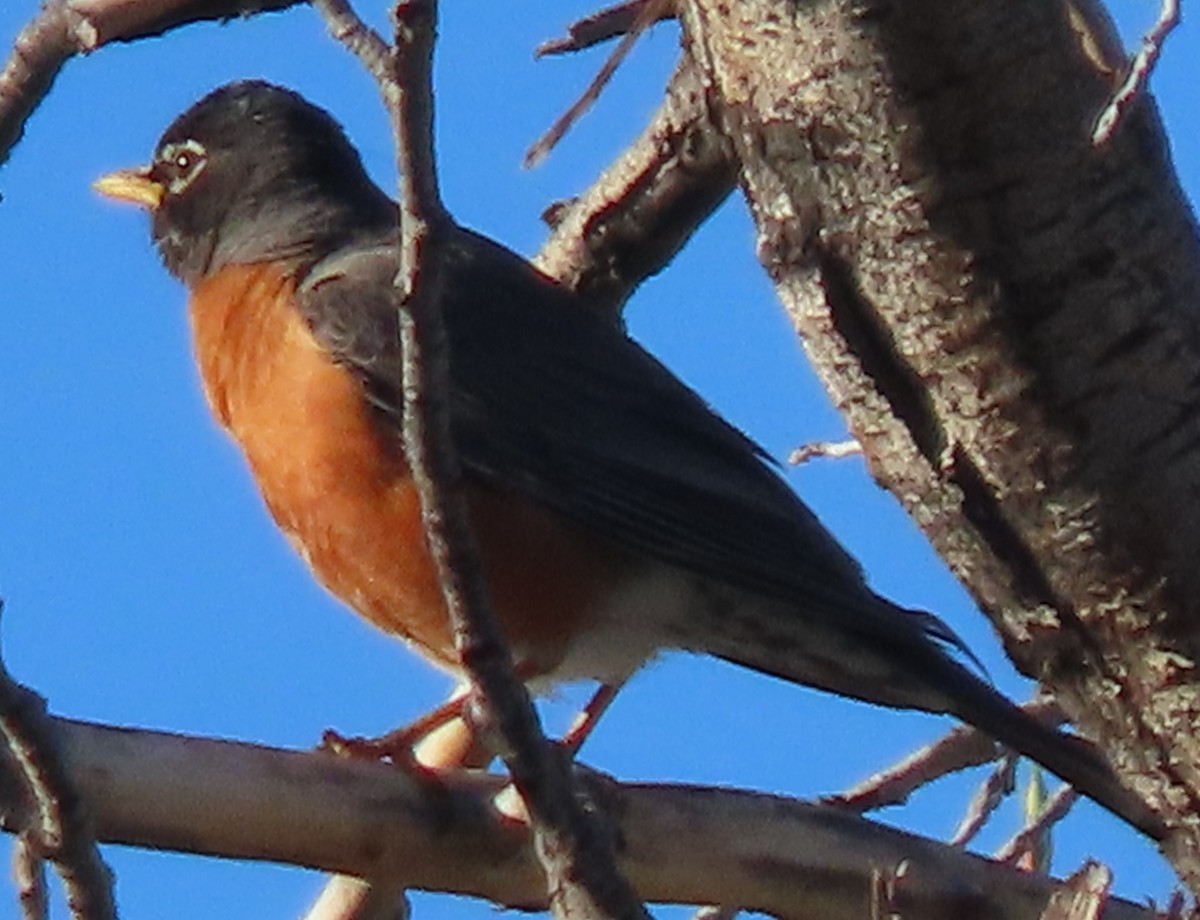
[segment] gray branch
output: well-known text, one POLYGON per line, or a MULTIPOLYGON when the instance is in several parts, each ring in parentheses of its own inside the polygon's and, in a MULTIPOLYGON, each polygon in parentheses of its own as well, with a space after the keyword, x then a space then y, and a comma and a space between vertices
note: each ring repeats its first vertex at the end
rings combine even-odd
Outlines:
MULTIPOLYGON (((472 895, 515 908, 543 909, 546 883, 524 827, 498 814, 491 802, 505 781, 487 774, 458 772, 439 780, 386 766, 333 756, 55 719, 53 727, 71 779, 91 805, 97 837, 106 842, 230 858, 273 861, 380 880, 400 887, 472 895)), ((777 916, 856 920, 866 917, 880 880, 888 877, 893 905, 905 916, 952 920, 970 916, 1022 920, 1039 915, 1059 886, 1056 882, 876 824, 839 809, 735 790, 676 785, 626 785, 589 773, 583 777, 591 793, 618 822, 621 868, 644 899, 662 903, 741 905, 777 916)), ((1113 897, 1104 909, 1107 920, 1150 920, 1154 911, 1113 897)), ((0 776, 0 826, 9 830, 18 791, 11 776, 0 776)))

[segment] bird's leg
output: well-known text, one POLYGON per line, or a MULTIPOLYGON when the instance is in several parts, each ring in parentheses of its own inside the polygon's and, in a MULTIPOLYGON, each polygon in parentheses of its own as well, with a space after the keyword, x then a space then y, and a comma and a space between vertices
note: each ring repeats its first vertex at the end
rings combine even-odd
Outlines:
MULTIPOLYGON (((447 702, 417 722, 380 740, 385 744, 407 745, 417 764, 428 769, 448 769, 458 767, 485 767, 492 758, 490 751, 483 742, 481 733, 470 717, 470 687, 463 685, 457 689, 447 702)), ((567 756, 573 759, 616 697, 623 684, 601 684, 557 744, 567 756)))
MULTIPOLYGON (((623 681, 619 683, 602 683, 576 717, 567 731, 557 743, 565 756, 572 760, 577 756, 579 750, 590 735, 623 686, 623 681)), ((493 797, 493 804, 500 813, 513 820, 525 824, 530 824, 529 813, 523 800, 513 785, 509 784, 493 797)))
MULTIPOLYGON (((484 767, 492 757, 481 740, 481 733, 472 723, 469 712, 469 688, 464 686, 457 689, 447 702, 419 721, 381 740, 388 741, 393 737, 407 741, 418 764, 431 769, 458 767, 484 767)), ((567 731, 557 743, 566 755, 573 759, 616 697, 623 684, 601 684, 578 714, 567 731)))
POLYGON ((464 685, 456 688, 447 701, 410 724, 377 738, 347 738, 327 729, 322 736, 321 748, 332 752, 362 759, 389 760, 398 763, 413 763, 432 768, 458 765, 459 761, 455 761, 452 752, 460 749, 464 757, 474 744, 474 732, 462 718, 470 689, 464 685))
MULTIPOLYGON (((413 765, 431 770, 485 766, 491 758, 469 716, 470 686, 465 684, 456 688, 447 701, 410 724, 377 738, 346 738, 329 729, 323 734, 321 748, 352 757, 413 765)), ((615 698, 624 683, 606 684, 599 686, 558 743, 568 757, 574 758, 615 698)))
MULTIPOLYGON (((345 756, 390 762, 407 768, 430 772, 461 767, 484 767, 492 757, 480 742, 477 733, 464 715, 469 698, 470 686, 462 683, 451 694, 447 701, 409 725, 375 739, 345 738, 329 729, 323 734, 321 748, 345 756)), ((349 920, 349 918, 403 920, 409 916, 404 892, 375 880, 368 880, 342 875, 333 875, 303 920, 349 920)))
POLYGON ((585 706, 581 710, 567 731, 558 742, 570 757, 574 758, 614 700, 624 684, 624 681, 617 683, 607 683, 601 684, 585 706))

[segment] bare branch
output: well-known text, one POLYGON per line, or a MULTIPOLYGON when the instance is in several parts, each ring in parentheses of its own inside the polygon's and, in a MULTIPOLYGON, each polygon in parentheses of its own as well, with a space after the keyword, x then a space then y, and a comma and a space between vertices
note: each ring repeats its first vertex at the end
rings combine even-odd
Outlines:
POLYGON ((433 146, 432 55, 436 5, 432 2, 407 2, 396 6, 396 80, 399 90, 393 106, 402 184, 402 282, 404 301, 401 317, 404 363, 406 453, 420 494, 426 532, 454 626, 457 649, 502 744, 501 754, 533 820, 538 853, 546 872, 552 910, 559 916, 646 918, 645 911, 617 869, 611 847, 576 800, 567 762, 544 738, 535 710, 514 669, 508 645, 492 613, 476 545, 459 485, 463 478, 450 433, 449 375, 441 301, 438 236, 451 230, 437 187, 433 146))
MULTIPOLYGON (((468 894, 516 908, 541 909, 546 901, 544 876, 529 845, 528 829, 499 817, 492 803, 505 781, 482 773, 458 772, 438 779, 376 763, 156 732, 111 728, 57 719, 52 722, 70 777, 92 807, 97 835, 103 841, 241 859, 270 860, 387 881, 401 887, 468 894)), ((825 920, 860 920, 869 914, 873 873, 907 862, 907 870, 894 895, 905 916, 952 920, 980 915, 999 920, 1024 920, 1041 912, 1058 885, 1038 873, 1026 873, 829 808, 734 790, 685 786, 621 785, 591 777, 590 792, 618 820, 621 866, 642 897, 655 902, 740 905, 781 917, 821 916, 825 920)), ((0 825, 9 830, 21 793, 11 776, 0 775, 0 825)), ((1152 909, 1113 898, 1106 904, 1106 920, 1151 920, 1152 909)))
POLYGON ((1050 797, 1035 820, 1010 840, 996 852, 995 857, 1000 862, 1014 862, 1026 853, 1038 849, 1048 830, 1065 817, 1078 798, 1078 794, 1071 786, 1063 785, 1050 797))
POLYGON ((1110 891, 1112 880, 1112 873, 1107 867, 1090 860, 1069 879, 1060 891, 1056 892, 1046 909, 1040 916, 1040 920, 1098 920, 1102 915, 1107 916, 1107 906, 1111 898, 1110 891))
POLYGON ((48 896, 44 861, 35 854, 34 850, 23 834, 18 836, 13 848, 13 876, 22 920, 48 920, 48 896))
POLYGON ((1098 150, 1082 130, 1111 93, 1111 80, 1089 57, 1064 10, 1038 1, 921 3, 919 15, 886 17, 863 29, 861 5, 845 0, 799 9, 781 0, 690 0, 680 6, 686 42, 709 75, 714 112, 738 151, 743 186, 756 224, 758 253, 851 433, 863 443, 873 477, 892 491, 996 624, 1018 669, 1045 682, 1135 793, 1176 829, 1163 851, 1194 888, 1200 888, 1196 863, 1197 737, 1193 731, 1199 644, 1193 631, 1199 575, 1189 508, 1198 478, 1196 330, 1189 313, 1200 271, 1195 219, 1170 168, 1169 147, 1153 106, 1134 106, 1111 142, 1098 150))
POLYGON ((969 726, 957 726, 944 736, 867 779, 858 785, 826 800, 830 803, 860 813, 904 803, 913 792, 925 785, 952 772, 992 761, 996 758, 997 747, 994 741, 969 726))
MULTIPOLYGON (((539 855, 545 867, 553 911, 559 915, 642 918, 648 915, 616 868, 611 847, 576 799, 567 759, 546 742, 535 710, 515 671, 507 643, 492 614, 479 555, 461 490, 462 470, 450 436, 449 371, 444 320, 441 312, 443 262, 448 247, 471 246, 473 238, 460 234, 443 206, 438 187, 433 137, 432 57, 436 24, 435 0, 408 0, 395 6, 394 72, 382 75, 380 87, 393 119, 401 187, 401 273, 397 281, 403 361, 405 452, 419 494, 425 530, 454 630, 456 647, 510 774, 532 817, 539 855)), ((340 3, 323 3, 335 34, 354 37, 364 32, 347 5, 340 3)))
POLYGON ((302 0, 144 0, 134 3, 123 0, 50 0, 18 35, 12 53, 0 73, 0 166, 5 162, 13 146, 19 141, 29 118, 48 92, 61 69, 72 56, 91 52, 108 43, 154 36, 180 26, 199 21, 221 20, 291 7, 302 0))
POLYGON ((547 40, 535 50, 535 57, 565 54, 584 50, 615 37, 636 31, 637 24, 647 6, 656 4, 659 8, 655 12, 655 22, 674 17, 674 3, 658 4, 656 0, 627 0, 618 4, 576 21, 568 26, 566 38, 547 40))
POLYGON ((31 899, 22 901, 36 908, 38 884, 32 862, 43 859, 52 861, 63 882, 68 906, 76 920, 116 920, 111 874, 99 855, 86 811, 61 762, 58 745, 42 698, 14 681, 0 661, 0 735, 5 746, 0 754, 0 765, 11 765, 17 776, 26 807, 20 809, 21 857, 25 876, 30 880, 31 899))
POLYGON ((65 0, 70 16, 78 23, 76 30, 83 42, 83 51, 88 52, 115 41, 131 41, 158 36, 181 26, 203 21, 226 21, 265 12, 279 11, 297 4, 300 0, 140 0, 132 3, 127 0, 65 0))
POLYGON ((17 36, 13 50, 0 75, 0 165, 5 162, 12 147, 22 136, 25 123, 50 88, 66 60, 79 50, 69 33, 65 3, 47 3, 40 12, 17 36))
POLYGON ((1015 786, 1015 777, 1016 755, 1009 751, 1003 756, 973 797, 966 814, 951 839, 951 845, 964 846, 974 839, 1004 798, 1011 794, 1015 786))
MULTIPOLYGON (((857 786, 826 800, 830 803, 860 813, 905 802, 916 789, 953 772, 987 763, 996 759, 997 747, 995 741, 972 727, 963 725, 954 728, 942 737, 866 780, 857 786)), ((1053 702, 1038 699, 1021 707, 1030 715, 1056 725, 1065 721, 1061 712, 1053 702)))
POLYGON ((668 0, 647 0, 639 8, 631 26, 597 73, 593 80, 580 96, 543 136, 536 141, 526 153, 524 164, 527 168, 537 165, 557 144, 567 132, 596 101, 639 37, 651 23, 657 20, 662 12, 667 9, 668 0))
POLYGON ((352 876, 336 875, 329 882, 305 915, 303 920, 409 920, 409 906, 403 890, 395 886, 378 885, 352 876))
POLYGON ((1098 118, 1092 134, 1093 145, 1101 146, 1111 139, 1122 119, 1123 115, 1144 92, 1168 36, 1181 21, 1180 0, 1161 0, 1158 18, 1150 31, 1143 39, 1141 47, 1129 65, 1127 74, 1098 118))
POLYGON ((702 222, 734 189, 737 166, 726 140, 710 122, 703 79, 692 58, 684 56, 668 84, 666 98, 643 133, 579 199, 553 211, 552 232, 535 261, 539 268, 585 298, 596 309, 615 318, 631 292, 645 279, 665 267, 702 222))
POLYGON ((1184 920, 1185 915, 1192 920, 1196 919, 1196 909, 1187 910, 1187 900, 1181 890, 1177 890, 1172 893, 1165 909, 1160 914, 1158 920, 1184 920))
POLYGON ((311 0, 312 4, 323 17, 332 36, 354 54, 382 88, 393 80, 392 49, 385 39, 359 17, 345 0, 311 0))
POLYGON ((862 446, 855 438, 839 441, 818 441, 805 444, 790 453, 787 459, 788 465, 801 465, 817 458, 843 459, 852 456, 860 456, 863 452, 862 446))

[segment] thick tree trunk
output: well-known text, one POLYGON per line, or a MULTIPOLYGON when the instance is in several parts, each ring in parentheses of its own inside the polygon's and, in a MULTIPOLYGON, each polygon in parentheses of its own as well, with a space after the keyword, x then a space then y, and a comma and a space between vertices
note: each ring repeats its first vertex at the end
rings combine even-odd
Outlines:
POLYGON ((994 621, 1019 668, 1048 685, 1083 732, 1100 741, 1125 780, 1179 828, 1165 850, 1194 890, 1200 880, 1200 740, 1196 735, 1200 531, 1192 522, 1200 486, 1200 335, 1194 302, 1200 287, 1200 254, 1195 221, 1172 173, 1162 128, 1151 101, 1134 106, 1108 147, 1092 147, 1090 131, 1124 65, 1106 17, 1088 3, 964 0, 690 0, 682 6, 688 45, 709 78, 711 106, 741 159, 741 183, 757 225, 759 254, 826 385, 864 447, 875 477, 899 499, 994 621))

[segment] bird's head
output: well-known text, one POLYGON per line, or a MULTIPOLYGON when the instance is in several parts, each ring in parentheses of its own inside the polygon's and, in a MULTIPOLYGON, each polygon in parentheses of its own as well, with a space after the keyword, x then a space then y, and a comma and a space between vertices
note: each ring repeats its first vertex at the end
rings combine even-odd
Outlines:
POLYGON ((214 90, 177 118, 162 135, 147 166, 108 173, 93 186, 104 196, 137 204, 151 212, 153 238, 168 269, 186 283, 194 283, 224 265, 287 258, 309 262, 367 232, 377 232, 394 226, 397 213, 393 202, 367 177, 359 155, 331 115, 289 90, 260 81, 239 81, 214 90))

